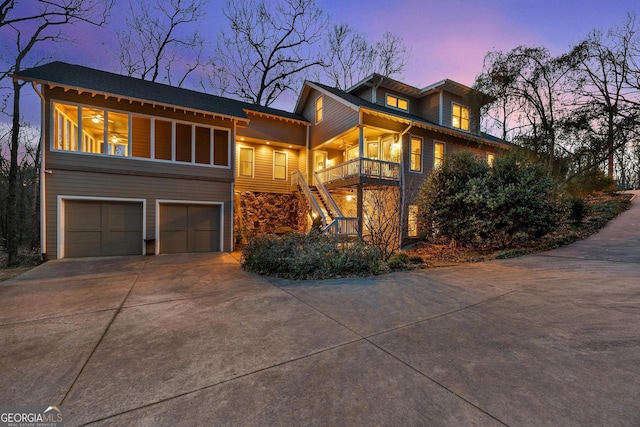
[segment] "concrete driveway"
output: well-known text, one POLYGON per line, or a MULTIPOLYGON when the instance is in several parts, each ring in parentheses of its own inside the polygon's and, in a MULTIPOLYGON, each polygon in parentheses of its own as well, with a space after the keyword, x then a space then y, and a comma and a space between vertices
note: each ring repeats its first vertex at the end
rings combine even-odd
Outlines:
POLYGON ((67 425, 163 426, 424 425, 428 426, 497 425, 526 426, 640 425, 640 202, 592 238, 560 249, 517 259, 386 275, 374 278, 303 282, 268 279, 243 272, 231 254, 215 254, 68 260, 49 262, 0 286, 0 405, 62 405, 67 425))

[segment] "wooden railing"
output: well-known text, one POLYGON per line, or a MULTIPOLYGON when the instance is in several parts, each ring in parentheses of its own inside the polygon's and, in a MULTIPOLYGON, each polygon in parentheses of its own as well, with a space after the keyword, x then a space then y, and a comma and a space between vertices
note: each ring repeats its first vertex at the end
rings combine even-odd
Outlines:
POLYGON ((385 180, 400 181, 400 164, 398 163, 366 158, 357 158, 320 171, 316 172, 316 178, 319 183, 325 183, 338 180, 356 176, 361 176, 385 180))
POLYGON ((301 190, 308 202, 312 211, 316 213, 320 217, 322 221, 323 227, 328 227, 328 221, 326 216, 313 195, 304 177, 300 171, 296 171, 292 173, 291 178, 292 186, 294 186, 301 189, 301 190))
POLYGON ((324 228, 324 233, 331 235, 336 238, 350 236, 358 236, 358 218, 340 217, 336 217, 328 226, 324 228))

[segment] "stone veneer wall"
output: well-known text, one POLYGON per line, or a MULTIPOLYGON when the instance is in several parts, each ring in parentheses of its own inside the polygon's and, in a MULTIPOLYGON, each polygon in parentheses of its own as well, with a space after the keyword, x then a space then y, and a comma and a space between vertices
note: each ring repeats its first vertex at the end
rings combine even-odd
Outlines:
POLYGON ((301 232, 306 232, 309 228, 308 206, 294 194, 283 194, 252 192, 244 192, 234 196, 234 220, 236 241, 240 241, 238 233, 240 229, 246 237, 267 233, 272 233, 279 227, 286 226, 301 232))

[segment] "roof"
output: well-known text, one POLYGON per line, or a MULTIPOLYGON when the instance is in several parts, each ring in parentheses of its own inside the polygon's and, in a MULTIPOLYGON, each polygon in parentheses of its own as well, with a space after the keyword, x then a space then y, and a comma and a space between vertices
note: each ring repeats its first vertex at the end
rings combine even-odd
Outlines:
POLYGON ((90 92, 140 101, 181 108, 227 117, 247 120, 247 111, 251 111, 303 122, 307 122, 305 118, 300 115, 280 110, 204 93, 104 71, 82 66, 56 61, 15 73, 13 78, 27 81, 31 81, 83 91, 90 92))
POLYGON ((364 87, 371 86, 379 86, 399 92, 412 97, 419 98, 430 94, 442 90, 464 97, 470 95, 481 101, 481 105, 491 102, 493 98, 485 94, 470 87, 454 81, 450 79, 445 79, 433 84, 427 86, 423 88, 418 88, 385 76, 375 73, 373 73, 350 88, 345 92, 352 93, 364 87))
POLYGON ((509 146, 513 145, 501 139, 485 133, 478 135, 461 131, 443 126, 419 116, 418 116, 368 101, 357 96, 339 89, 315 82, 306 81, 296 111, 301 108, 309 94, 304 92, 307 87, 314 87, 319 90, 339 98, 350 107, 357 110, 361 108, 403 119, 418 127, 422 127, 443 133, 501 147, 509 146))

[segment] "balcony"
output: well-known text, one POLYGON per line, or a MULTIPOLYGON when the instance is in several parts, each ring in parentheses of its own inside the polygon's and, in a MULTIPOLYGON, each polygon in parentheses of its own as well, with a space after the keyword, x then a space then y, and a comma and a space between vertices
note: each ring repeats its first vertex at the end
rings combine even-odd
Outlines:
POLYGON ((400 179, 400 163, 379 160, 366 158, 357 158, 317 172, 315 174, 317 180, 329 188, 334 188, 342 186, 363 183, 374 183, 386 185, 399 185, 400 179))

